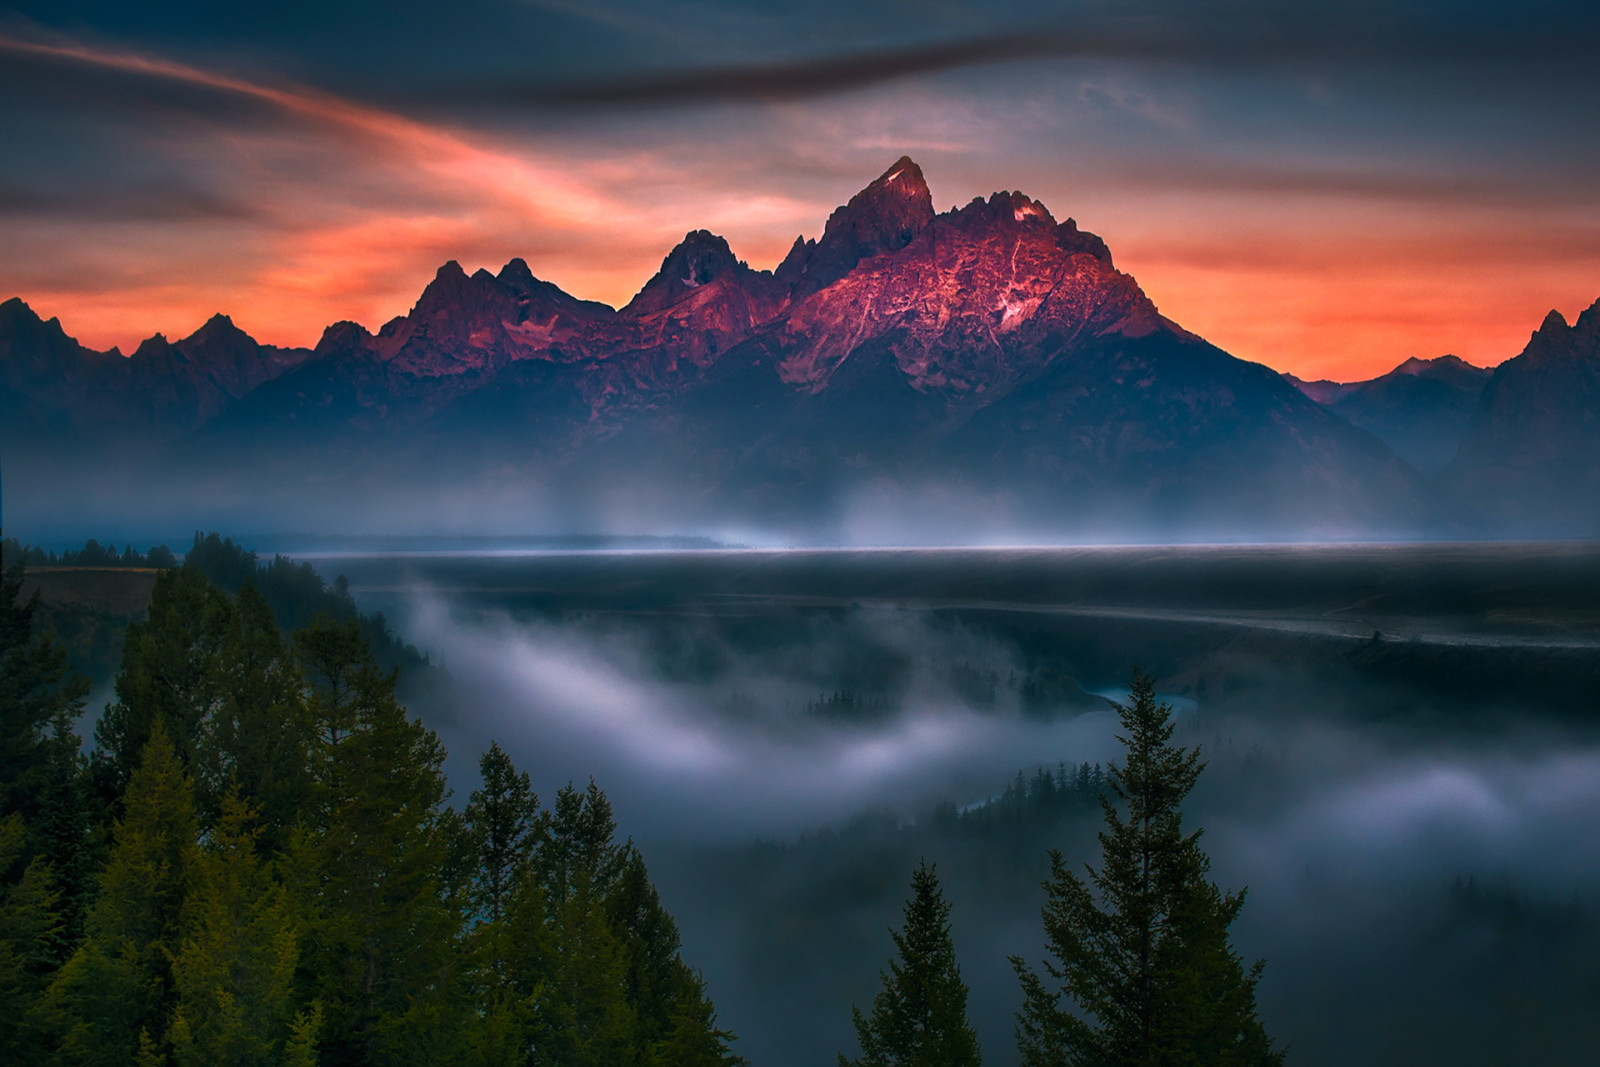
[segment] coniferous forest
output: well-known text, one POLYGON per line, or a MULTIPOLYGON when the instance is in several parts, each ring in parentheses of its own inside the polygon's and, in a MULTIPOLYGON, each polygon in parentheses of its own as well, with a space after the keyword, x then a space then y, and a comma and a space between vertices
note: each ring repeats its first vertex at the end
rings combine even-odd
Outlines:
POLYGON ((593 783, 561 789, 547 806, 497 745, 482 756, 482 787, 453 807, 440 741, 395 699, 395 672, 379 667, 360 618, 319 615, 287 637, 251 577, 231 596, 191 564, 159 575, 146 619, 130 626, 114 700, 99 719, 88 758, 73 727, 87 694, 56 642, 33 627, 37 601, 20 599, 21 570, 7 572, 0 593, 0 728, 4 728, 0 836, 0 1057, 9 1063, 156 1064, 718 1064, 738 1062, 697 973, 680 957, 677 929, 661 904, 638 849, 618 835, 606 795, 593 783))
MULTIPOLYGON (((145 616, 128 625, 113 697, 95 723, 89 747, 75 732, 88 690, 57 641, 37 625, 38 597, 22 598, 23 564, 6 571, 0 593, 0 726, 4 731, 0 834, 0 1053, 15 1064, 370 1064, 691 1065, 743 1063, 651 882, 642 852, 618 832, 609 801, 594 781, 562 787, 547 805, 498 743, 480 757, 481 786, 458 799, 445 781, 443 743, 396 699, 397 665, 423 660, 309 569, 280 558, 265 567, 229 541, 197 535, 185 565, 161 568, 145 616)), ((1013 959, 1022 988, 1015 1036, 1024 1064, 1280 1064, 1254 1008, 1261 962, 1246 966, 1227 941, 1244 898, 1213 886, 1197 831, 1182 826, 1180 804, 1202 771, 1197 751, 1173 746, 1171 708, 1157 701, 1150 678, 1138 674, 1121 716, 1124 765, 1041 772, 963 819, 977 825, 1019 804, 1100 802, 1102 865, 1079 878, 1052 852, 1043 918, 1044 969, 1013 959)), ((937 868, 919 863, 874 1003, 853 1013, 861 1067, 981 1063, 937 868)))

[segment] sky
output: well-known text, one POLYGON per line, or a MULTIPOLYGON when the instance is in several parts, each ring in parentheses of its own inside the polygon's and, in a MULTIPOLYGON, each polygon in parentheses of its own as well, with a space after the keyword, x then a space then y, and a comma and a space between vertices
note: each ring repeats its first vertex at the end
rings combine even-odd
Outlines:
POLYGON ((1390 2, 894 0, 735 3, 728 0, 483 0, 238 4, 57 0, 0 7, 0 299, 16 295, 87 344, 130 351, 147 335, 185 336, 218 311, 264 342, 308 346, 335 320, 376 326, 407 309, 444 260, 495 269, 514 256, 576 296, 622 305, 689 229, 711 228, 756 268, 772 268, 798 234, 818 237, 828 213, 904 153, 921 163, 940 211, 1001 189, 1020 189, 1102 237, 1165 315, 1236 355, 1309 378, 1367 379, 1410 357, 1454 354, 1486 366, 1515 355, 1551 308, 1571 317, 1600 297, 1600 9, 1589 3, 1390 2))

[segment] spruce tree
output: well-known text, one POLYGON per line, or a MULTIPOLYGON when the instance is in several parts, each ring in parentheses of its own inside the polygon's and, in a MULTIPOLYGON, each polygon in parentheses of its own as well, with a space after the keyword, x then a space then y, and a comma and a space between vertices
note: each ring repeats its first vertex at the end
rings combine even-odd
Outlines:
POLYGON ((468 1040, 473 1063, 490 1067, 510 1066, 526 1062, 531 1041, 532 997, 542 974, 548 939, 543 923, 544 908, 531 877, 532 860, 544 834, 545 817, 527 774, 518 772, 509 756, 495 742, 480 760, 482 787, 472 793, 464 815, 465 833, 473 861, 470 882, 471 930, 469 944, 471 990, 478 1009, 468 1040))
POLYGON ((607 1067, 619 1064, 636 1064, 634 1013, 624 994, 627 960, 606 912, 606 897, 621 868, 622 850, 614 841, 615 824, 609 802, 592 780, 584 793, 569 785, 558 791, 548 833, 535 857, 534 872, 539 888, 532 898, 544 906, 549 950, 534 1005, 533 1063, 542 1067, 607 1067))
POLYGON ((472 793, 464 815, 476 863, 472 879, 472 903, 476 918, 482 923, 502 922, 511 896, 530 868, 538 844, 545 830, 541 807, 528 775, 517 771, 512 759, 494 741, 479 762, 483 786, 472 793))
POLYGON ((447 880, 453 865, 452 823, 443 807, 448 792, 443 771, 444 748, 435 734, 410 717, 394 696, 394 674, 379 672, 354 620, 335 622, 325 617, 295 636, 297 651, 317 682, 309 698, 312 727, 312 807, 294 862, 308 883, 302 888, 309 912, 305 955, 311 996, 323 1004, 322 1055, 328 1063, 440 1062, 459 1044, 461 1020, 458 1015, 461 914, 453 904, 447 880))
POLYGON ((218 647, 200 681, 200 701, 206 709, 197 727, 196 775, 204 824, 215 820, 222 798, 232 789, 256 812, 259 849, 268 854, 282 850, 311 793, 308 766, 311 725, 303 694, 303 676, 279 630, 271 609, 251 581, 247 581, 236 596, 218 647))
POLYGON ((145 620, 128 625, 121 670, 115 684, 116 701, 105 709, 95 728, 94 776, 103 801, 115 812, 116 799, 122 795, 154 726, 160 722, 181 761, 187 766, 193 754, 197 730, 210 698, 204 684, 226 635, 232 609, 227 596, 209 583, 196 569, 186 567, 161 573, 155 582, 145 620))
POLYGON ((59 919, 55 932, 54 962, 59 965, 69 957, 82 939, 84 918, 94 895, 96 850, 90 836, 90 782, 87 762, 81 751, 81 740, 73 728, 71 708, 58 707, 50 729, 44 777, 39 790, 40 809, 33 826, 38 858, 48 865, 49 882, 59 919))
POLYGON ((48 866, 39 857, 18 869, 26 847, 26 831, 21 817, 14 813, 0 819, 0 1007, 0 1063, 25 1064, 45 1062, 50 1036, 44 1024, 44 995, 53 968, 57 965, 56 950, 60 924, 48 866))
POLYGON ((613 930, 622 944, 625 963, 624 996, 635 1017, 633 1041, 641 1063, 677 1067, 712 1067, 743 1062, 727 1047, 734 1035, 717 1027, 715 1010, 705 991, 703 980, 680 958, 681 940, 675 921, 663 906, 638 849, 629 842, 623 846, 621 867, 607 894, 607 910, 613 930))
POLYGON ((528 899, 543 904, 548 940, 544 977, 534 1000, 534 1063, 555 1065, 628 1064, 644 1067, 716 1067, 743 1062, 727 1048, 734 1035, 716 1027, 715 1012, 699 976, 682 961, 677 926, 660 902, 638 850, 630 842, 617 843, 611 805, 592 780, 583 792, 570 785, 559 791, 534 863, 535 887, 528 899))
POLYGON ((61 1055, 66 1062, 90 1064, 126 1064, 146 1049, 153 1055, 165 1055, 168 1023, 173 1004, 172 961, 179 951, 184 908, 195 878, 197 824, 192 786, 160 721, 154 724, 142 758, 133 773, 97 897, 86 918, 84 941, 55 977, 49 996, 63 1027, 61 1055))
POLYGON ((176 1006, 171 1029, 174 1060, 178 1067, 206 1067, 213 1064, 268 1067, 281 1062, 294 1037, 294 974, 299 955, 299 923, 291 897, 258 853, 256 815, 234 790, 223 799, 219 820, 198 857, 196 885, 186 906, 184 939, 173 965, 176 1006))
POLYGON ((54 800, 53 785, 61 769, 63 746, 76 750, 78 739, 71 729, 72 720, 81 712, 90 682, 70 670, 65 649, 49 635, 35 632, 39 601, 38 593, 25 600, 20 596, 25 574, 20 565, 0 571, 0 817, 13 813, 21 814, 28 834, 17 861, 25 865, 42 846, 40 836, 54 800), (65 722, 65 735, 58 727, 65 722))
POLYGON ((949 927, 950 904, 942 896, 935 869, 922 862, 912 874, 912 894, 904 908, 904 925, 900 931, 890 931, 899 958, 890 961, 869 1017, 854 1007, 851 1012, 862 1055, 853 1061, 839 1055, 840 1067, 976 1067, 981 1061, 976 1035, 966 1019, 967 987, 961 979, 949 927))
POLYGON ((1043 913, 1047 958, 1043 977, 1016 956, 1011 959, 1023 987, 1024 1007, 1018 1016, 1017 1037, 1024 1067, 1178 1067, 1266 1067, 1283 1062, 1256 1014, 1254 990, 1263 966, 1260 961, 1247 969, 1228 943, 1228 930, 1243 904, 1244 892, 1225 894, 1208 880, 1209 860, 1199 844, 1201 830, 1184 833, 1180 807, 1203 769, 1197 750, 1174 746, 1170 705, 1156 701, 1152 678, 1136 672, 1128 704, 1117 704, 1127 756, 1108 776, 1112 797, 1103 797, 1102 865, 1080 877, 1052 850, 1043 913))

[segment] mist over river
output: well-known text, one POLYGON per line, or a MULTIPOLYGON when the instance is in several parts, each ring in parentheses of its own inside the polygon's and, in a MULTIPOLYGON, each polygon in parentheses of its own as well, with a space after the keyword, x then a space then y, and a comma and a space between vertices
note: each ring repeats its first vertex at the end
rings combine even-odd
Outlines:
POLYGON ((447 741, 458 803, 474 785, 476 754, 497 738, 548 799, 562 783, 594 777, 615 803, 621 833, 635 837, 739 1048, 754 1064, 821 1064, 854 1049, 849 1006, 871 1000, 916 860, 936 861, 953 909, 954 934, 986 1063, 1015 1063, 1010 1021, 1021 1000, 1007 954, 1038 960, 1046 850, 1092 861, 1099 812, 1093 796, 1055 787, 1118 753, 1110 702, 1139 665, 1179 713, 1179 741, 1201 745, 1208 767, 1185 815, 1203 828, 1218 883, 1250 890, 1234 941, 1247 960, 1263 956, 1262 1016, 1296 1063, 1587 1063, 1600 1031, 1600 547, 1590 543, 1016 549, 520 551, 513 544, 416 552, 298 551, 442 666, 411 686, 408 701, 447 741))

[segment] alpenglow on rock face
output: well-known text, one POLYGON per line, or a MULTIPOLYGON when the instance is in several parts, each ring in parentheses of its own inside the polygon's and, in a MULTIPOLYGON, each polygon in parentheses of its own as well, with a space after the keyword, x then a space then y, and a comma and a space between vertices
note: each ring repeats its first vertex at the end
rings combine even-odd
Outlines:
MULTIPOLYGON (((158 444, 167 469, 190 471, 196 485, 249 470, 265 510, 278 498, 325 495, 334 509, 377 497, 416 500, 445 489, 456 498, 526 499, 577 522, 622 511, 639 527, 727 524, 799 531, 821 537, 961 537, 1010 530, 1028 536, 1330 536, 1414 531, 1422 518, 1418 475, 1378 440, 1320 406, 1265 367, 1235 359, 1165 319, 1134 279, 1116 269, 1107 243, 1020 192, 1001 192, 937 214, 920 167, 904 157, 830 215, 818 239, 800 238, 775 271, 752 270, 719 235, 692 229, 622 310, 573 298, 514 259, 497 273, 445 264, 409 313, 372 332, 350 322, 331 326, 313 352, 205 356, 200 345, 155 388, 136 387, 125 403, 157 412, 176 378, 207 383, 179 416, 125 419, 105 431, 158 444)), ((118 358, 8 327, 0 315, 1 398, 45 440, 52 425, 77 425, 85 391, 71 385, 118 358), (20 369, 44 359, 68 384, 20 369)))

